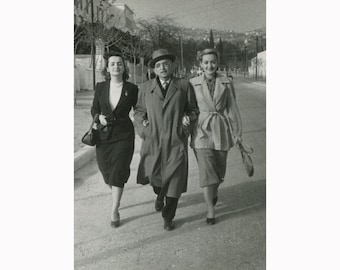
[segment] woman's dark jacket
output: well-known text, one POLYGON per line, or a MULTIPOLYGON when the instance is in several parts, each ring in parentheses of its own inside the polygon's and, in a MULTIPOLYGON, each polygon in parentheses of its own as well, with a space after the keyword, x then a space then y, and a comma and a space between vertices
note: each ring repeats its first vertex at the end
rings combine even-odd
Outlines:
POLYGON ((137 101, 138 95, 138 87, 130 82, 125 82, 124 81, 120 99, 114 110, 112 111, 109 101, 110 80, 106 81, 97 83, 92 107, 91 110, 92 117, 94 118, 95 114, 100 114, 105 115, 108 125, 105 127, 100 124, 99 119, 97 122, 97 126, 99 131, 101 143, 102 142, 108 143, 123 140, 134 139, 134 127, 132 122, 129 116, 129 113, 132 107, 135 107, 137 101))

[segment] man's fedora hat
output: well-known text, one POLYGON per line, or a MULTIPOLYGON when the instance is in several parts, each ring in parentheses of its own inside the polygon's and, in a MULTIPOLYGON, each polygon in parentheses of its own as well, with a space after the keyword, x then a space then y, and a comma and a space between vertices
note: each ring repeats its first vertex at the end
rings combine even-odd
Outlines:
POLYGON ((172 61, 173 63, 175 60, 175 56, 172 54, 166 49, 157 49, 159 50, 155 50, 152 55, 152 60, 149 62, 149 66, 152 68, 154 68, 156 62, 164 59, 168 59, 172 61))

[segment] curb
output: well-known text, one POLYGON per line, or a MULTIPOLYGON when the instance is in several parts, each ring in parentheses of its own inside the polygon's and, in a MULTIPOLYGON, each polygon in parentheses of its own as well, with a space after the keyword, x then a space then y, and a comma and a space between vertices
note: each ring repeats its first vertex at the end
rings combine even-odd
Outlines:
POLYGON ((74 154, 74 171, 76 171, 78 170, 95 157, 96 154, 95 147, 87 146, 85 146, 83 147, 75 153, 74 154))
MULTIPOLYGON (((96 146, 93 147, 86 145, 81 148, 81 149, 74 153, 74 173, 96 157, 96 146)), ((139 160, 140 156, 140 145, 135 142, 135 150, 133 156, 133 160, 132 162, 135 160, 139 160)), ((134 164, 134 165, 137 169, 138 165, 139 164, 134 164)), ((133 164, 131 163, 131 167, 133 164)))
POLYGON ((266 86, 266 82, 264 82, 254 81, 256 82, 252 82, 252 84, 258 84, 256 85, 266 86))

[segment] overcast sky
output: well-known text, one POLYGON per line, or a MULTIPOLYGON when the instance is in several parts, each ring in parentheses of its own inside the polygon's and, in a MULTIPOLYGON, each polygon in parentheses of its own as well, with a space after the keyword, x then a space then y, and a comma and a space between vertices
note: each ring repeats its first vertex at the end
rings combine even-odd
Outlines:
POLYGON ((208 28, 224 30, 233 30, 239 32, 243 32, 260 28, 266 26, 266 0, 121 0, 116 3, 125 3, 135 12, 135 19, 142 18, 146 19, 154 17, 158 15, 163 16, 169 15, 172 18, 179 24, 187 27, 208 28))

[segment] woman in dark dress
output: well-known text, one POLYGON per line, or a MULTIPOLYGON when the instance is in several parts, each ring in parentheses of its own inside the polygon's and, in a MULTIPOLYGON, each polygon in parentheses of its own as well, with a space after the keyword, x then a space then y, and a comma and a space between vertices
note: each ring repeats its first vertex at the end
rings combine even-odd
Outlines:
POLYGON ((100 142, 96 144, 96 152, 98 167, 103 176, 105 183, 112 189, 112 200, 111 223, 111 227, 118 227, 120 223, 119 207, 123 192, 124 186, 130 175, 130 165, 134 150, 134 137, 135 139, 134 127, 129 115, 130 109, 136 105, 138 94, 138 87, 127 81, 128 75, 127 69, 122 54, 115 52, 109 52, 104 55, 105 65, 103 72, 107 80, 103 82, 99 82, 96 86, 93 104, 91 110, 92 117, 99 113, 99 119, 97 122, 97 128, 99 131, 100 142))

